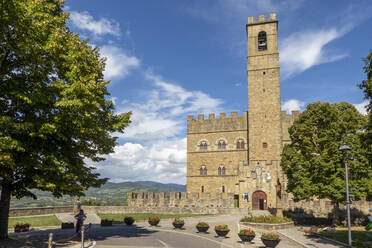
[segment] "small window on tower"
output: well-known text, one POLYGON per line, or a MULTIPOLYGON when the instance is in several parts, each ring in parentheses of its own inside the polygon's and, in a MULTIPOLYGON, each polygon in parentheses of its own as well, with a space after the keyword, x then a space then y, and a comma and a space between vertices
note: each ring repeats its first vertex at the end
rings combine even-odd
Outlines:
POLYGON ((258 51, 262 51, 267 50, 267 41, 266 32, 262 31, 260 33, 259 31, 258 38, 258 51))
POLYGON ((263 143, 263 148, 267 148, 267 146, 268 146, 266 142, 263 143))
POLYGON ((222 193, 225 193, 225 186, 222 186, 222 193))
POLYGON ((201 192, 204 193, 204 186, 201 186, 201 192))

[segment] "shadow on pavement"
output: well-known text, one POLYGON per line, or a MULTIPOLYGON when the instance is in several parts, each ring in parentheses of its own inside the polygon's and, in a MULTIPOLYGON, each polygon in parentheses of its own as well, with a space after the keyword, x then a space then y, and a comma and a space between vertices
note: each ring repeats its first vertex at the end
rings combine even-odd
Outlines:
POLYGON ((141 237, 148 236, 159 231, 154 230, 148 230, 147 228, 134 225, 130 226, 120 225, 115 225, 115 226, 103 228, 95 228, 93 227, 92 231, 93 239, 97 241, 102 241, 109 238, 116 238, 123 237, 121 238, 141 237))

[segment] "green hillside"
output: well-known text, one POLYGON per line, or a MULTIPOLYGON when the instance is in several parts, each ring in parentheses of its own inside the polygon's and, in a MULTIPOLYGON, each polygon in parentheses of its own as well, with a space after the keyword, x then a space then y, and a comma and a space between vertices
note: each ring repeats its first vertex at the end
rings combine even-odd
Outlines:
MULTIPOLYGON (((83 205, 125 205, 126 198, 126 192, 169 192, 173 191, 178 192, 185 192, 187 186, 176 184, 164 184, 148 181, 141 182, 129 182, 113 183, 109 182, 99 188, 89 188, 86 193, 86 197, 81 197, 81 201, 83 205)), ((35 190, 32 191, 37 195, 38 199, 34 201, 32 198, 12 199, 11 202, 11 208, 33 207, 52 206, 60 206, 73 205, 74 201, 76 201, 76 197, 71 197, 67 196, 60 198, 53 197, 51 193, 35 190)))

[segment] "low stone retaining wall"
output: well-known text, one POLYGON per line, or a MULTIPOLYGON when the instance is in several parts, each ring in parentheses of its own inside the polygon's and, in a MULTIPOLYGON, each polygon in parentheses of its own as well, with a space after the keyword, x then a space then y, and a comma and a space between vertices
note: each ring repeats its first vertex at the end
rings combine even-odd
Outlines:
POLYGON ((109 214, 122 213, 148 213, 171 214, 234 214, 247 215, 247 209, 229 208, 214 208, 192 207, 187 207, 183 208, 175 207, 140 207, 118 206, 82 206, 86 214, 87 213, 105 213, 109 214))
MULTIPOLYGON (((84 206, 83 204, 82 208, 86 214, 95 213, 93 214, 102 213, 112 214, 121 213, 148 213, 171 214, 228 214, 247 215, 247 209, 229 208, 222 208, 200 207, 187 207, 183 208, 175 207, 140 207, 118 206, 84 206)), ((61 213, 73 213, 73 206, 62 206, 60 207, 48 207, 26 208, 18 208, 10 209, 9 216, 11 217, 26 216, 39 215, 43 215, 61 213)))
POLYGON ((59 213, 72 213, 73 211, 73 206, 53 206, 51 207, 46 207, 26 208, 14 208, 9 210, 9 217, 27 216, 38 215, 43 215, 59 213))
POLYGON ((294 227, 294 222, 280 223, 257 223, 245 222, 241 222, 242 225, 247 225, 245 226, 253 227, 266 230, 270 230, 287 229, 293 227, 294 227))

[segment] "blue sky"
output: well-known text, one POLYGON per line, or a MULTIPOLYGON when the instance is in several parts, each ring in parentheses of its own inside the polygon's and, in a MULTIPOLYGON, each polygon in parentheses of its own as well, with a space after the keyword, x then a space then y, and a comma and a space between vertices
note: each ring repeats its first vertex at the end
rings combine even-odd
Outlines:
POLYGON ((361 91, 357 86, 366 77, 362 69, 364 64, 362 58, 367 56, 372 46, 372 2, 368 0, 344 0, 332 1, 310 0, 189 0, 185 1, 163 0, 108 1, 88 0, 66 0, 65 9, 71 14, 68 26, 83 39, 89 37, 91 46, 100 46, 102 56, 107 58, 104 78, 111 81, 109 89, 118 113, 133 111, 132 122, 124 134, 119 134, 119 144, 103 163, 95 164, 99 173, 114 182, 141 180, 181 183, 186 183, 186 120, 188 114, 229 113, 236 110, 240 113, 247 109, 247 90, 246 67, 247 46, 245 26, 249 17, 276 12, 279 22, 279 40, 281 75, 281 93, 282 109, 288 111, 296 109, 304 110, 307 104, 316 101, 338 102, 345 101, 353 104, 363 113, 366 102, 361 91))

